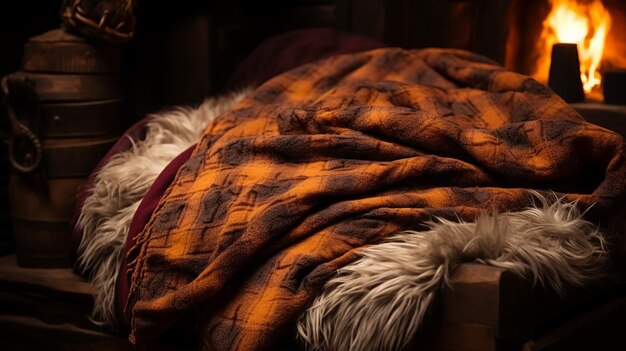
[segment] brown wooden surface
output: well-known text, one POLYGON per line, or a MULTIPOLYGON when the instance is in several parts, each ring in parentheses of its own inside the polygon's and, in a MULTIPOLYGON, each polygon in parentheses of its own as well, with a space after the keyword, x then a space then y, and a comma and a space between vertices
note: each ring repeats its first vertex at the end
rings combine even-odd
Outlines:
MULTIPOLYGON (((577 350, 571 346, 581 342, 579 337, 594 338, 590 333, 597 333, 609 341, 595 341, 599 345, 605 345, 602 350, 621 350, 626 341, 624 334, 613 331, 618 327, 626 327, 626 296, 607 297, 580 311, 574 309, 576 298, 566 299, 564 306, 549 299, 535 300, 538 295, 528 280, 520 278, 503 269, 480 264, 466 263, 459 266, 453 273, 450 287, 444 288, 417 339, 407 350, 471 350, 476 351, 499 350, 577 350), (568 311, 563 322, 545 332, 538 333, 535 324, 557 310, 561 312, 568 311), (537 313, 537 309, 551 309, 552 313, 537 313), (617 345, 613 349, 606 345, 617 345)), ((4 287, 0 295, 0 334, 10 332, 13 349, 48 347, 64 343, 81 350, 104 350, 113 348, 125 350, 129 346, 124 337, 113 335, 90 324, 87 318, 92 290, 88 282, 68 269, 31 269, 18 267, 14 256, 0 257, 0 286, 4 287), (32 335, 42 335, 42 340, 29 340, 32 335)))
POLYGON ((476 351, 499 350, 500 340, 517 341, 528 340, 531 329, 529 304, 530 288, 528 282, 503 269, 475 263, 465 263, 458 266, 453 273, 450 286, 443 288, 424 328, 417 337, 415 348, 422 347, 429 350, 469 350, 476 351))
POLYGON ((0 256, 0 282, 6 283, 21 284, 40 287, 61 292, 77 294, 87 296, 91 296, 93 291, 91 285, 83 278, 79 276, 70 268, 53 268, 49 269, 39 268, 30 268, 18 267, 15 255, 0 256))
MULTIPOLYGON (((608 282, 595 282, 583 288, 568 288, 562 297, 550 289, 534 286, 530 280, 518 276, 506 270, 475 263, 463 263, 453 272, 450 286, 443 288, 422 329, 414 342, 407 350, 451 351, 455 350, 492 351, 501 350, 578 350, 572 347, 581 342, 580 335, 586 335, 591 339, 602 330, 615 330, 614 325, 626 326, 626 293, 621 285, 608 282)), ((626 349, 626 338, 616 332, 602 332, 603 337, 621 348, 602 348, 608 350, 626 349)), ((587 347, 580 350, 591 350, 587 347)))
POLYGON ((18 267, 14 255, 0 257, 0 350, 119 350, 133 350, 125 336, 114 334, 105 328, 95 325, 89 318, 92 307, 92 288, 88 282, 74 273, 71 269, 37 269, 18 267))
POLYGON ((0 325, 5 331, 10 330, 16 336, 21 336, 25 339, 29 338, 32 339, 36 335, 39 343, 46 345, 46 337, 50 342, 56 338, 61 339, 66 339, 66 341, 82 342, 86 344, 94 342, 94 339, 100 339, 107 340, 112 338, 111 334, 99 331, 82 328, 68 324, 57 324, 47 323, 38 318, 23 316, 0 315, 0 325))

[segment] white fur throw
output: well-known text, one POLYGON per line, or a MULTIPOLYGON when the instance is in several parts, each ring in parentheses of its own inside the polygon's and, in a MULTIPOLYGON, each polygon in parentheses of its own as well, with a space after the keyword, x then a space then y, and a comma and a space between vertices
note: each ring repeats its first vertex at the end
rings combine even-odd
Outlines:
POLYGON ((78 251, 78 263, 83 270, 91 272, 90 279, 95 291, 92 319, 97 323, 115 325, 114 305, 115 285, 121 263, 121 256, 132 219, 142 199, 161 171, 179 154, 198 141, 202 132, 210 121, 247 95, 248 90, 218 98, 208 99, 197 108, 177 108, 171 111, 154 114, 146 126, 147 131, 145 139, 141 141, 133 141, 132 149, 115 155, 98 173, 94 182, 91 195, 86 199, 76 226, 82 233, 82 239, 78 251))
POLYGON ((421 323, 438 290, 449 282, 450 273, 459 263, 472 261, 505 268, 561 292, 565 284, 579 285, 599 275, 606 259, 603 237, 596 227, 584 220, 575 203, 568 203, 558 200, 552 204, 536 193, 541 205, 519 212, 483 215, 470 223, 457 223, 442 219, 430 224, 430 230, 421 232, 409 231, 402 232, 383 243, 366 248, 358 261, 339 270, 337 275, 326 283, 321 294, 301 316, 297 325, 299 335, 311 350, 400 350, 412 339, 421 323))

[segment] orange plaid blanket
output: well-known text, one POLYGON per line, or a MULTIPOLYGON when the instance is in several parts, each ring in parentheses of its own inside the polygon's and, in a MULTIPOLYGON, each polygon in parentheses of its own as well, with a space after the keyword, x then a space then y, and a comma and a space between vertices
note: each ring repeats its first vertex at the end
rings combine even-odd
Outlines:
POLYGON ((137 259, 128 266, 133 271, 127 312, 132 316, 132 340, 140 344, 163 332, 182 316, 197 316, 204 349, 229 350, 268 349, 286 332, 326 280, 341 267, 357 259, 359 249, 404 229, 420 229, 423 222, 436 216, 472 220, 482 210, 518 210, 531 204, 528 189, 556 192, 603 213, 626 195, 625 141, 621 136, 586 122, 550 90, 530 78, 510 72, 480 56, 461 51, 434 49, 420 50, 380 49, 358 54, 339 56, 292 70, 265 83, 247 98, 208 126, 191 158, 181 169, 134 247, 137 259))

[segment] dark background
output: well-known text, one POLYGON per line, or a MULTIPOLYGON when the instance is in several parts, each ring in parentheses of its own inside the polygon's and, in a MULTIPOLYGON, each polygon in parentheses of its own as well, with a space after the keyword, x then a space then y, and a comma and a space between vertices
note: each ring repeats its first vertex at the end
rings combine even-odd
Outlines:
MULTIPOLYGON (((516 59, 507 58, 509 67, 527 74, 532 65, 532 53, 540 28, 540 23, 549 9, 547 0, 278 0, 268 1, 234 0, 211 1, 207 0, 179 0, 174 2, 138 1, 136 36, 131 42, 123 45, 125 94, 130 102, 129 119, 135 120, 146 114, 170 105, 198 103, 206 96, 220 92, 236 66, 261 40, 274 34, 292 29, 323 26, 340 28, 382 41, 392 46, 413 47, 443 46, 467 49, 484 54, 502 63, 505 61, 505 50, 516 59), (506 48, 507 39, 516 46, 506 48)), ((23 43, 30 37, 58 27, 61 0, 21 0, 17 1, 3 1, 0 6, 0 76, 19 69, 23 43)), ((620 53, 626 50, 626 42, 622 37, 626 30, 626 2, 621 0, 603 0, 615 19, 607 41, 618 50, 610 53, 614 61, 621 59, 620 53)))
MULTIPOLYGON (((244 0, 212 1, 181 0, 174 2, 140 1, 136 12, 137 22, 136 35, 132 41, 122 45, 124 58, 123 78, 127 97, 132 101, 131 118, 136 118, 169 105, 198 103, 206 96, 219 91, 236 66, 261 40, 279 32, 290 29, 323 26, 335 26, 334 15, 334 2, 329 0, 272 1, 266 2, 244 0)), ((28 38, 59 27, 60 23, 59 12, 62 0, 23 0, 0 3, 0 77, 19 69, 23 45, 28 38)))
MULTIPOLYGON (((514 57, 508 67, 527 74, 532 64, 532 53, 541 20, 548 9, 548 0, 278 0, 271 1, 245 0, 202 1, 194 0, 160 1, 140 0, 136 11, 137 27, 134 39, 122 45, 123 61, 122 77, 124 94, 128 105, 123 124, 127 126, 148 114, 175 105, 199 104, 205 97, 220 93, 237 65, 264 39, 281 32, 308 27, 333 27, 373 38, 389 45, 409 48, 432 47, 454 47, 478 52, 504 64, 506 53, 514 57), (507 41, 514 46, 507 48, 507 41)), ((61 0, 0 1, 0 77, 19 69, 23 45, 28 38, 59 27, 61 0)), ((603 0, 614 16, 613 25, 608 40, 617 50, 611 54, 614 61, 626 68, 625 42, 622 37, 626 30, 626 0, 603 0)), ((9 174, 5 142, 0 142, 0 251, 8 216, 6 188, 9 174)), ((6 136, 7 120, 0 107, 0 136, 6 136)))
MULTIPOLYGON (((235 68, 260 41, 276 33, 299 28, 336 26, 334 0, 260 1, 243 0, 211 1, 178 0, 174 1, 139 1, 136 13, 137 24, 135 36, 130 42, 122 45, 122 70, 123 94, 127 103, 126 113, 122 125, 129 126, 148 114, 176 105, 197 105, 206 97, 220 92, 235 68)), ((29 38, 57 28, 62 24, 59 16, 62 0, 20 0, 0 2, 0 78, 20 69, 24 44, 29 38)), ((9 175, 6 140, 8 133, 8 121, 4 109, 0 107, 0 252, 10 250, 10 232, 7 188, 9 175)))

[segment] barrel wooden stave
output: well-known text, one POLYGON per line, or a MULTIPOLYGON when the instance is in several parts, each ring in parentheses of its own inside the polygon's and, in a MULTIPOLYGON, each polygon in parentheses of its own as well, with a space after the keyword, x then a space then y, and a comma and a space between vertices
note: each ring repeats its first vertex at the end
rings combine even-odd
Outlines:
POLYGON ((41 112, 41 120, 42 124, 40 134, 44 138, 98 137, 103 136, 119 135, 121 128, 120 117, 124 115, 124 100, 120 98, 116 99, 81 102, 47 103, 42 105, 41 112))
POLYGON ((99 138, 81 138, 59 139, 43 139, 43 163, 45 175, 51 179, 67 177, 84 177, 88 176, 102 158, 115 142, 119 138, 115 137, 103 137, 99 138))
POLYGON ((69 178, 45 180, 41 178, 37 179, 29 179, 13 175, 10 180, 9 195, 11 203, 11 214, 15 236, 18 261, 19 265, 34 267, 54 267, 67 266, 69 262, 70 239, 71 233, 70 223, 73 213, 76 196, 85 182, 85 178, 69 178))
POLYGON ((69 222, 46 222, 25 220, 18 218, 13 218, 13 225, 16 241, 16 253, 18 264, 23 267, 41 267, 52 268, 67 267, 71 266, 70 258, 70 240, 71 234, 69 222))

